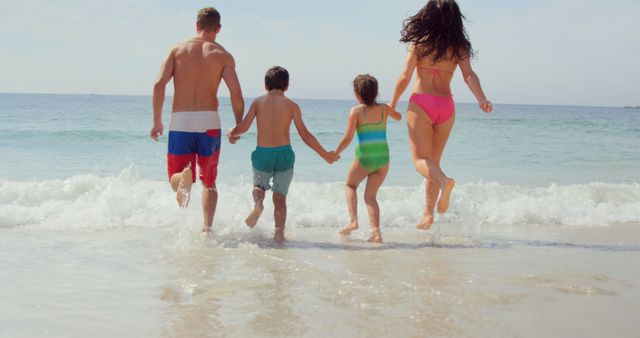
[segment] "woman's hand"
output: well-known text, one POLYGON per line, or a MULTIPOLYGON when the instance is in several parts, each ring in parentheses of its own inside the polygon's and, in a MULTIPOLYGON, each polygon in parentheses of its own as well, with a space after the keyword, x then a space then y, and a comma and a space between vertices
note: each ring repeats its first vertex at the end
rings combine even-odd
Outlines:
POLYGON ((480 101, 479 104, 480 109, 486 113, 490 113, 493 111, 493 107, 492 103, 488 100, 482 100, 484 101, 480 101))

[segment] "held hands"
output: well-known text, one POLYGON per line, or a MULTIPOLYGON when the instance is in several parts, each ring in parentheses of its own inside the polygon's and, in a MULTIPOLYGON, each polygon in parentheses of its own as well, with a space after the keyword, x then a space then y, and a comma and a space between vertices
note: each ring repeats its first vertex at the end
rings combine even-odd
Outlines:
POLYGON ((150 132, 150 136, 152 140, 158 141, 158 137, 161 135, 163 135, 163 126, 162 122, 157 122, 159 123, 154 123, 154 124, 150 132))
POLYGON ((227 135, 228 138, 230 143, 233 144, 235 144, 240 138, 240 136, 235 136, 233 133, 233 128, 231 128, 226 135, 227 135))
POLYGON ((486 113, 490 113, 493 111, 493 107, 492 103, 488 100, 482 100, 484 101, 480 101, 479 104, 480 109, 486 113))
POLYGON ((329 151, 331 152, 326 152, 326 153, 323 157, 323 158, 327 163, 332 164, 340 159, 340 156, 334 151, 329 151))

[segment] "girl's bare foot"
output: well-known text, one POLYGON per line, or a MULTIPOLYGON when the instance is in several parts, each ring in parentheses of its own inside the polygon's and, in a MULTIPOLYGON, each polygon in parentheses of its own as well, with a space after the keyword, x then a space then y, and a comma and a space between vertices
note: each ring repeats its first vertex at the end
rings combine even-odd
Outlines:
POLYGON ((187 166, 180 174, 180 179, 177 191, 176 192, 176 197, 179 207, 184 208, 188 206, 190 198, 190 193, 192 184, 193 174, 191 168, 187 166))
POLYGON ((379 228, 373 228, 372 231, 371 235, 368 240, 368 242, 373 243, 382 243, 382 238, 381 233, 379 228))
POLYGON ((274 242, 278 243, 282 243, 286 241, 286 239, 284 233, 284 227, 280 228, 275 228, 274 241, 274 242))
POLYGON ((212 230, 210 226, 203 226, 202 230, 201 231, 202 234, 205 235, 210 235, 212 234, 212 230))
POLYGON ((263 205, 256 205, 252 211, 249 215, 245 220, 246 225, 251 228, 254 228, 256 225, 258 220, 262 213, 264 208, 263 205))
POLYGON ((442 190, 441 195, 438 201, 437 208, 438 213, 440 213, 440 214, 444 213, 448 210, 450 202, 451 193, 455 186, 455 180, 451 179, 447 179, 445 186, 442 190))
POLYGON ((338 233, 341 235, 348 235, 353 231, 358 229, 358 223, 359 222, 356 221, 352 222, 344 228, 338 233))
POLYGON ((433 224, 434 222, 434 218, 432 214, 426 214, 423 218, 421 222, 416 225, 416 228, 420 230, 429 230, 433 224))

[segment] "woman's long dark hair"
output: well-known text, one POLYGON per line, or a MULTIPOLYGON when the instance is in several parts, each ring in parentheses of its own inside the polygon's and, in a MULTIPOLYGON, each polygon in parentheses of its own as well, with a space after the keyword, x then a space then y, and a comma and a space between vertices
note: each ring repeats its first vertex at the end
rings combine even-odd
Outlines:
POLYGON ((410 17, 404 21, 400 42, 409 43, 415 46, 415 53, 420 58, 427 56, 433 57, 434 62, 445 60, 457 61, 474 55, 470 41, 462 20, 466 18, 462 14, 458 5, 455 0, 429 0, 427 4, 416 14, 410 17))

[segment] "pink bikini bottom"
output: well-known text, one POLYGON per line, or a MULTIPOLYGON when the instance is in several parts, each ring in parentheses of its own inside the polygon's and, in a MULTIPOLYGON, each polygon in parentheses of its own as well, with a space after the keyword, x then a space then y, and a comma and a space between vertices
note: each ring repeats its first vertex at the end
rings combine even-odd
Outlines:
POLYGON ((409 101, 418 105, 428 116, 434 125, 438 125, 447 122, 453 115, 455 111, 455 105, 452 96, 439 96, 427 93, 413 93, 411 96, 409 101))

